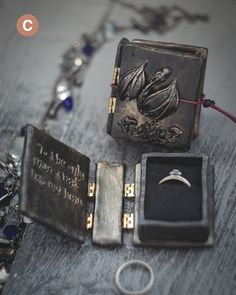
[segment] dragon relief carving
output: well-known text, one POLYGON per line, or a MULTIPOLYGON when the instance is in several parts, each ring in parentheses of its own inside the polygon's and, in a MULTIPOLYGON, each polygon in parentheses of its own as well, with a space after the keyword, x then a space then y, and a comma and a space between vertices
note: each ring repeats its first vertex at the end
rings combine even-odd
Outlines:
POLYGON ((166 129, 159 125, 159 121, 175 113, 178 108, 179 101, 179 97, 176 83, 176 79, 167 85, 165 84, 171 73, 170 67, 164 67, 157 71, 151 80, 147 83, 146 79, 145 68, 148 62, 146 60, 142 65, 127 72, 120 80, 117 87, 119 98, 122 100, 136 100, 138 111, 143 115, 152 120, 143 124, 139 125, 137 119, 129 117, 125 117, 118 122, 118 124, 121 128, 122 132, 131 137, 139 137, 150 142, 167 143, 176 143, 180 141, 180 138, 183 132, 178 126, 172 126, 166 129))

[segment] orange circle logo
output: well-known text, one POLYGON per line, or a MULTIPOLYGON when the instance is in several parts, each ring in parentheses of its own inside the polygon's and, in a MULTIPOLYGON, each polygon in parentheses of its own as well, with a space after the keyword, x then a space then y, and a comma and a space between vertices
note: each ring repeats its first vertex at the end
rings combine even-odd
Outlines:
POLYGON ((31 37, 36 34, 39 28, 39 23, 36 17, 32 15, 28 14, 24 15, 22 15, 17 21, 17 30, 19 33, 20 34, 25 37, 31 37))

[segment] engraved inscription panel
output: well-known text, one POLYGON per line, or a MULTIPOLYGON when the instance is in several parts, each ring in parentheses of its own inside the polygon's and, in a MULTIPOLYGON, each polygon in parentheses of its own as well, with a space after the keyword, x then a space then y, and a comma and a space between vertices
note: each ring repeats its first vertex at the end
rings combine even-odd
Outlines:
POLYGON ((22 182, 20 202, 20 211, 24 214, 32 218, 57 230, 73 239, 79 240, 80 242, 84 242, 84 233, 86 225, 86 203, 88 179, 89 167, 89 159, 75 150, 69 147, 42 131, 32 126, 28 126, 24 149, 22 171, 22 182))

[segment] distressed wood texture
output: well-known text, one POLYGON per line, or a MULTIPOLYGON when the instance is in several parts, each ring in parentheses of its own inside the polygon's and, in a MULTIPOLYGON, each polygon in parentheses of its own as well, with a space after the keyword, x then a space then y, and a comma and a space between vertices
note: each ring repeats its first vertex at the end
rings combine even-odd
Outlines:
POLYGON ((118 246, 122 244, 121 216, 122 210, 123 191, 124 177, 124 165, 117 163, 97 162, 96 179, 96 189, 95 200, 94 219, 92 239, 93 243, 99 245, 105 245, 118 246))
MULTIPOLYGON (((193 142, 190 152, 194 152, 208 154, 215 169, 215 224, 216 238, 214 247, 209 249, 158 249, 133 247, 132 242, 132 234, 125 233, 123 246, 116 248, 103 248, 92 245, 90 236, 83 245, 65 239, 37 223, 29 225, 11 270, 11 275, 3 291, 3 295, 27 295, 66 294, 70 295, 93 294, 119 294, 114 285, 115 272, 122 263, 132 258, 145 260, 153 267, 155 274, 155 283, 150 295, 197 295, 201 294, 228 295, 236 294, 236 165, 236 127, 233 123, 214 111, 205 109, 202 111, 199 137, 193 142)), ((7 147, 19 127, 27 122, 37 124, 50 100, 54 80, 58 72, 59 58, 71 42, 84 32, 90 32, 96 27, 107 4, 107 0, 83 0, 75 1, 51 0, 46 3, 39 1, 0 0, 0 59, 1 63, 0 72, 0 157, 4 156, 7 147), (15 24, 17 17, 25 13, 36 14, 40 22, 39 34, 33 38, 23 38, 16 33, 15 24)), ((122 34, 103 47, 96 55, 87 74, 84 86, 75 102, 74 112, 66 115, 62 110, 58 115, 59 120, 51 123, 50 128, 52 135, 91 158, 91 176, 94 177, 95 163, 99 161, 122 162, 126 164, 126 182, 134 181, 135 163, 140 160, 142 152, 159 151, 147 145, 116 141, 106 134, 107 108, 112 69, 116 52, 116 47, 122 34)), ((164 36, 157 36, 154 32, 146 35, 132 31, 124 35, 129 39, 138 38, 204 46, 210 49, 206 75, 205 92, 209 97, 215 97, 219 105, 235 113, 235 36, 236 30, 235 19, 236 1, 228 0, 224 1, 204 0, 194 1, 180 0, 177 4, 191 11, 210 13, 211 20, 209 24, 182 24, 175 30, 164 36)), ((117 7, 114 17, 122 24, 126 23, 130 14, 117 7)), ((135 284, 140 281, 141 274, 128 271, 124 281, 135 284)), ((159 5, 155 0, 138 0, 134 3, 155 6, 159 5)), ((163 1, 163 5, 174 4, 171 0, 163 1)))

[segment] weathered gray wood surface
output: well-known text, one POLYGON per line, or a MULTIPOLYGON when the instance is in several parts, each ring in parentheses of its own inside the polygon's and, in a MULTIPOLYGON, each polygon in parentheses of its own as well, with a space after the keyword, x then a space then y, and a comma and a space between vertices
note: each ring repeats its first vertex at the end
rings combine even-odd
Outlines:
MULTIPOLYGON (((95 247, 91 245, 90 239, 80 248, 78 244, 64 239, 38 224, 29 225, 12 268, 11 275, 4 289, 4 294, 70 294, 118 294, 114 284, 114 277, 117 268, 128 259, 136 258, 148 261, 155 271, 155 284, 151 294, 170 295, 185 294, 218 294, 231 295, 236 294, 236 164, 236 126, 221 115, 209 110, 202 111, 200 135, 193 145, 191 151, 209 154, 216 170, 215 199, 216 219, 215 223, 216 239, 214 248, 209 249, 181 250, 149 249, 132 247, 131 234, 125 234, 123 247, 112 249, 95 247)), ((7 147, 16 130, 26 122, 37 124, 50 99, 60 57, 70 42, 83 32, 90 32, 95 28, 106 6, 107 0, 94 1, 90 0, 68 1, 15 1, 0 0, 0 90, 0 156, 3 157, 7 147), (36 14, 40 22, 40 31, 36 37, 27 39, 18 35, 15 30, 16 18, 25 13, 36 14)), ((95 163, 100 160, 125 162, 127 166, 127 180, 133 180, 135 163, 144 152, 157 150, 146 145, 141 145, 117 142, 108 136, 105 131, 107 115, 107 102, 110 91, 109 87, 116 45, 122 36, 118 36, 114 41, 107 44, 95 57, 87 75, 83 90, 75 104, 74 112, 68 115, 61 112, 58 121, 52 124, 50 128, 52 134, 91 158, 91 170, 94 171, 95 163)), ((168 41, 205 46, 209 48, 209 56, 206 76, 205 91, 209 97, 216 97, 217 103, 236 114, 235 101, 236 86, 235 81, 235 65, 236 1, 216 1, 210 0, 190 1, 182 0, 177 3, 190 11, 208 12, 212 21, 208 24, 196 24, 192 26, 184 23, 174 31, 160 37, 153 33, 146 36, 135 32, 129 32, 125 37, 132 38, 136 37, 164 41, 168 41)), ((130 13, 117 8, 113 17, 122 23, 128 20, 130 13)), ((127 272, 126 283, 143 281, 142 273, 127 272)), ((154 6, 159 4, 154 1, 137 0, 137 5, 143 2, 154 6)), ((174 1, 164 1, 165 5, 174 1)))

